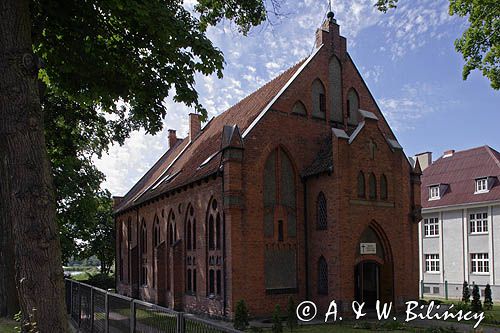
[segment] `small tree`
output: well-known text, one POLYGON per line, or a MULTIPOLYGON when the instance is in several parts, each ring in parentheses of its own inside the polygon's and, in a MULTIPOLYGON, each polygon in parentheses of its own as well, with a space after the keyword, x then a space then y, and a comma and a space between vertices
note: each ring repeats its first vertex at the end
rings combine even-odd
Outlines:
POLYGON ((491 288, 489 284, 487 284, 485 289, 484 304, 484 308, 487 310, 491 310, 493 305, 491 288))
POLYGON ((464 281, 463 285, 462 300, 464 303, 468 304, 470 301, 470 297, 471 295, 469 286, 467 282, 468 281, 464 281))
POLYGON ((273 323, 272 328, 272 332, 275 333, 282 333, 283 331, 283 329, 281 317, 281 309, 279 305, 276 305, 273 315, 272 320, 273 323))
POLYGON ((296 313, 296 308, 294 300, 290 295, 287 306, 287 326, 290 330, 291 333, 298 325, 298 321, 296 313))
POLYGON ((473 284, 472 299, 471 306, 471 310, 474 312, 480 312, 482 309, 482 304, 481 304, 479 288, 477 285, 473 284))
POLYGON ((244 331, 249 324, 249 316, 248 309, 244 301, 245 300, 240 300, 237 304, 236 306, 234 322, 234 328, 238 330, 244 331))

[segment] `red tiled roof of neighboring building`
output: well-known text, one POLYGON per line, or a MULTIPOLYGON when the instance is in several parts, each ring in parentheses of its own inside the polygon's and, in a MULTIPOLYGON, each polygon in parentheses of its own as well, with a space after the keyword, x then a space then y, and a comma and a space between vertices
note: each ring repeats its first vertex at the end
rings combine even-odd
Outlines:
POLYGON ((260 113, 285 86, 305 61, 304 59, 293 66, 218 116, 209 121, 196 138, 191 143, 187 137, 164 154, 146 174, 124 197, 120 204, 116 207, 115 212, 120 212, 158 196, 169 191, 203 178, 214 173, 219 169, 221 160, 219 152, 221 144, 223 125, 237 125, 242 133, 247 129, 260 113), (158 182, 167 175, 176 175, 169 180, 158 182))
POLYGON ((452 156, 446 157, 441 157, 424 170, 422 176, 421 199, 423 209, 430 208, 485 202, 500 200, 500 153, 488 146, 484 146, 456 152, 452 156), (475 194, 475 180, 482 177, 495 177, 494 183, 489 192, 475 194), (447 184, 447 191, 437 200, 428 200, 429 196, 428 186, 437 184, 447 184))

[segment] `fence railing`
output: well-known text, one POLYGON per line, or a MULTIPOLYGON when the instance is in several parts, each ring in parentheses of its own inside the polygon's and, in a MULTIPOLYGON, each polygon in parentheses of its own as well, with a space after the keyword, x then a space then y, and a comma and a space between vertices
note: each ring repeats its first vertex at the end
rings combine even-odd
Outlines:
POLYGON ((158 333, 239 333, 239 331, 213 321, 200 318, 194 315, 176 311, 163 307, 110 292, 69 279, 65 279, 66 293, 66 305, 74 326, 81 332, 88 333, 158 333))

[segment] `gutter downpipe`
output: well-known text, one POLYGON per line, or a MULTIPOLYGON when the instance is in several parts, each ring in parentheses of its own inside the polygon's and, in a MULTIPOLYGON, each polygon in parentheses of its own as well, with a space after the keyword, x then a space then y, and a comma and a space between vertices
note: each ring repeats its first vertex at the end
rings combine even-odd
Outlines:
POLYGON ((303 187, 303 191, 304 195, 303 199, 304 209, 304 243, 305 265, 305 284, 306 296, 306 300, 310 299, 309 276, 309 270, 308 249, 309 245, 308 244, 308 230, 307 215, 308 217, 307 208, 307 184, 306 186, 307 177, 303 177, 302 179, 303 187))

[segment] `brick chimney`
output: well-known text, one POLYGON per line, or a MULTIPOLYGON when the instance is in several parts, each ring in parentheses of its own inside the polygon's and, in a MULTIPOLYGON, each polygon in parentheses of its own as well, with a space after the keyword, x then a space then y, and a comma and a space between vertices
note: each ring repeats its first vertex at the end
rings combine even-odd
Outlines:
POLYGON ((168 132, 168 136, 169 148, 170 148, 174 147, 177 142, 176 130, 172 129, 169 129, 168 132))
POLYGON ((201 122, 199 114, 194 113, 190 113, 189 116, 189 138, 191 142, 193 141, 200 132, 201 130, 201 122))
POLYGON ((456 150, 448 150, 443 153, 443 158, 452 157, 454 155, 455 151, 456 150))
POLYGON ((432 152, 424 152, 422 153, 416 154, 415 156, 419 163, 422 171, 423 171, 429 166, 432 164, 432 152))

